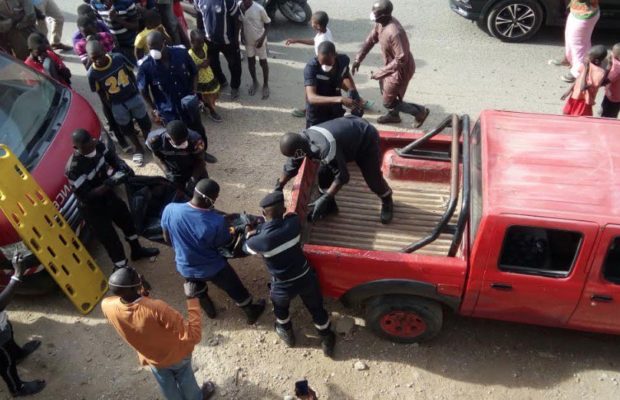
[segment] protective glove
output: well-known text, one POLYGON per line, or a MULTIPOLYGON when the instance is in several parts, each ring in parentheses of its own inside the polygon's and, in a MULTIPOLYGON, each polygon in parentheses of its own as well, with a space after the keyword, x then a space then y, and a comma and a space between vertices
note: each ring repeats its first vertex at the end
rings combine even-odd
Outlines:
POLYGON ((184 284, 184 291, 186 298, 190 299, 198 297, 202 293, 206 292, 207 288, 206 283, 202 282, 186 281, 184 284))
POLYGON ((330 204, 333 200, 333 196, 329 193, 325 193, 318 198, 318 199, 308 205, 313 208, 312 212, 309 215, 310 222, 315 222, 321 218, 324 217, 328 210, 330 204))

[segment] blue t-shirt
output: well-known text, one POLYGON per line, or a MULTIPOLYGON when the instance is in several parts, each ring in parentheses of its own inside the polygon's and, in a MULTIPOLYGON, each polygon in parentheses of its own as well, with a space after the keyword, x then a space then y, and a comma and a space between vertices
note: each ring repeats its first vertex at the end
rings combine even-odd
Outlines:
POLYGON ((175 252, 175 258, 177 270, 184 278, 205 279, 213 277, 226 266, 227 261, 217 249, 231 242, 231 236, 228 225, 223 216, 215 211, 196 208, 187 203, 170 203, 164 209, 161 221, 162 228, 167 232, 175 252))

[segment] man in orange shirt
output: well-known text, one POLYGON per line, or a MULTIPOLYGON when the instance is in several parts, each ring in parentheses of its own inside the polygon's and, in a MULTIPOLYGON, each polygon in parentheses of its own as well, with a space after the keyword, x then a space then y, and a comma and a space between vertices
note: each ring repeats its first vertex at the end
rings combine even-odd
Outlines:
POLYGON ((194 347, 201 339, 201 308, 197 298, 198 292, 196 284, 192 282, 186 282, 184 286, 188 310, 188 320, 184 319, 181 314, 164 302, 148 297, 140 276, 133 268, 125 267, 117 270, 110 276, 109 283, 110 289, 114 296, 107 297, 102 302, 103 313, 122 338, 137 351, 141 364, 150 366, 166 400, 204 400, 210 398, 216 389, 211 381, 204 382, 201 389, 197 384, 191 365, 191 358, 194 347))

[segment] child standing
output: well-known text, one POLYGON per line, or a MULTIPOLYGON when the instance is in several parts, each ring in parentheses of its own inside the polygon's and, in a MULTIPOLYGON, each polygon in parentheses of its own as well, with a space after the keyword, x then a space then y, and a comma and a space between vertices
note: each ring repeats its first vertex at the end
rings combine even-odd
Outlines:
POLYGON ((172 38, 168 34, 163 25, 160 14, 156 10, 150 9, 146 9, 143 14, 145 28, 137 34, 134 43, 134 53, 137 60, 140 60, 144 57, 147 46, 146 41, 149 33, 156 30, 160 32, 164 35, 165 40, 168 45, 174 45, 172 38))
POLYGON ((562 112, 566 115, 581 116, 592 116, 597 93, 606 78, 606 70, 601 66, 607 56, 607 50, 604 46, 598 45, 590 49, 584 62, 579 68, 579 74, 575 82, 563 97, 568 99, 562 112))
POLYGON ((606 87, 604 99, 602 103, 602 117, 617 118, 620 112, 620 43, 616 43, 613 47, 610 56, 610 65, 607 80, 609 82, 606 87))
MULTIPOLYGON (((327 41, 334 43, 334 42, 331 30, 327 27, 329 20, 328 14, 323 11, 316 11, 311 18, 311 27, 316 33, 314 38, 297 39, 291 38, 286 40, 285 44, 288 46, 294 44, 301 44, 314 46, 316 56, 318 56, 318 47, 322 42, 327 41)), ((294 108, 291 114, 294 116, 301 118, 306 116, 306 109, 294 108)))
POLYGON ((189 51, 190 56, 198 68, 198 86, 197 91, 201 94, 203 103, 208 108, 210 118, 217 123, 222 122, 222 117, 215 111, 215 104, 219 95, 220 85, 215 76, 209 64, 207 53, 208 48, 203 34, 197 30, 190 31, 190 39, 191 47, 189 51))
POLYGON ((27 43, 30 54, 24 62, 27 65, 39 72, 44 73, 63 84, 70 87, 71 72, 65 65, 59 56, 52 51, 49 43, 46 37, 38 31, 28 36, 27 43))
POLYGON ((151 130, 151 123, 143 100, 137 87, 131 64, 123 55, 115 53, 110 54, 106 52, 99 41, 93 40, 87 42, 86 49, 92 64, 88 70, 87 77, 92 91, 98 93, 102 102, 109 107, 114 118, 124 136, 130 139, 135 149, 132 160, 137 166, 142 166, 144 162, 144 150, 133 128, 133 119, 137 121, 145 140, 151 130))
POLYGON ((266 39, 269 25, 271 20, 262 6, 252 0, 241 0, 240 5, 241 13, 239 17, 242 23, 242 37, 244 41, 248 62, 249 71, 253 81, 249 91, 249 95, 253 96, 258 88, 259 84, 256 75, 255 56, 258 56, 260 65, 263 73, 263 80, 262 99, 267 99, 270 94, 268 84, 268 80, 269 70, 267 60, 267 41, 266 39))

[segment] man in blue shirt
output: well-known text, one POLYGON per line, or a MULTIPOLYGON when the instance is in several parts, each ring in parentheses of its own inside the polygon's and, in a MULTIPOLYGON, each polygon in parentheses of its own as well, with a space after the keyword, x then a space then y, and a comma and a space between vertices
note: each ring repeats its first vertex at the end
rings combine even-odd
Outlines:
POLYGON ((317 55, 308 62, 304 69, 304 81, 306 100, 306 128, 343 116, 345 112, 344 106, 353 110, 352 113, 359 116, 363 116, 363 105, 349 70, 349 57, 344 54, 337 54, 335 46, 332 42, 326 41, 318 46, 317 55), (347 96, 342 96, 341 88, 347 92, 347 96))
POLYGON ((212 179, 202 179, 196 184, 191 201, 186 203, 170 203, 164 209, 161 221, 165 241, 174 247, 177 271, 189 282, 194 282, 198 288, 200 304, 209 318, 215 318, 217 314, 215 307, 207 292, 207 282, 211 282, 218 287, 226 292, 246 314, 248 324, 254 324, 263 312, 265 307, 265 300, 253 302, 252 297, 226 259, 218 250, 231 242, 232 238, 229 228, 223 214, 213 209, 220 190, 219 185, 212 179))
POLYGON ((329 316, 323 305, 323 299, 318 279, 314 270, 303 253, 301 243, 301 226, 299 218, 296 214, 284 214, 286 210, 284 203, 284 197, 281 191, 276 191, 263 198, 259 204, 265 217, 266 222, 258 226, 254 231, 248 232, 248 238, 243 249, 248 253, 262 256, 269 272, 272 276, 271 291, 270 295, 276 318, 275 328, 276 332, 288 346, 293 347, 295 343, 295 337, 289 312, 290 301, 299 295, 311 315, 321 341, 324 354, 329 357, 333 356, 335 341, 335 335, 330 329, 330 321, 329 316))
POLYGON ((202 124, 199 107, 199 102, 196 92, 198 81, 198 75, 196 66, 185 48, 165 45, 164 36, 158 31, 152 31, 147 37, 147 47, 149 51, 149 55, 142 59, 139 68, 137 79, 138 86, 147 104, 152 108, 155 119, 162 119, 165 125, 174 120, 183 120, 189 128, 199 133, 207 144, 206 132, 202 124))
POLYGON ((222 53, 226 58, 229 68, 231 76, 231 95, 232 99, 238 98, 241 79, 241 63, 239 39, 240 22, 238 18, 240 12, 237 0, 196 0, 196 7, 202 18, 204 26, 204 33, 207 40, 208 48, 208 56, 209 62, 215 76, 223 87, 228 84, 227 80, 222 71, 219 59, 219 54, 222 53))

